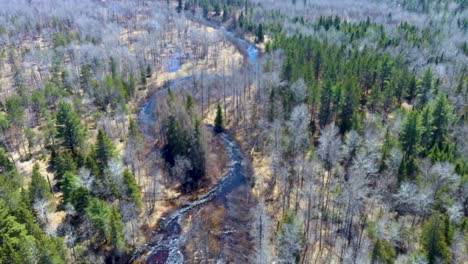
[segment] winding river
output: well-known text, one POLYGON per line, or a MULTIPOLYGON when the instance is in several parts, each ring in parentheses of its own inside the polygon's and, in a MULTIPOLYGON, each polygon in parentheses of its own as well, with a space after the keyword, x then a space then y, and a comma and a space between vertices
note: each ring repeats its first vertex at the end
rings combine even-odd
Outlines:
MULTIPOLYGON (((158 223, 158 228, 153 232, 151 240, 146 244, 144 248, 134 255, 134 260, 142 261, 147 263, 156 264, 162 263, 175 264, 184 262, 183 255, 180 251, 182 236, 182 231, 181 222, 186 214, 195 208, 202 206, 212 200, 219 197, 226 197, 227 194, 246 183, 246 178, 244 173, 243 158, 240 148, 228 134, 220 134, 229 157, 229 166, 227 174, 206 193, 193 202, 186 204, 163 216, 158 223)), ((152 94, 140 110, 139 115, 139 124, 142 129, 146 129, 152 126, 156 121, 152 111, 160 99, 167 95, 168 89, 174 86, 178 82, 182 82, 192 77, 190 76, 174 80, 168 83, 161 89, 152 94)), ((254 45, 236 36, 222 27, 216 28, 225 34, 227 39, 234 44, 253 67, 257 69, 257 62, 258 50, 254 45)), ((165 71, 174 72, 180 68, 180 53, 176 53, 170 57, 165 71)), ((206 129, 213 130, 212 126, 208 125, 206 129)))

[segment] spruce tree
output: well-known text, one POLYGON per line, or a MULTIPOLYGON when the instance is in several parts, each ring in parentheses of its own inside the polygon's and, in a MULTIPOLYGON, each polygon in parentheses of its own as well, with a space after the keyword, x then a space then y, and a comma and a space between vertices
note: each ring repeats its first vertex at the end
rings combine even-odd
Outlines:
POLYGON ((420 242, 429 264, 442 263, 451 263, 451 254, 449 249, 445 232, 444 222, 441 215, 436 213, 423 223, 422 228, 421 240, 420 242))
POLYGON ((451 114, 452 110, 446 97, 444 94, 441 94, 436 97, 433 107, 432 114, 432 134, 433 140, 432 145, 437 144, 440 146, 447 140, 448 134, 448 128, 450 124, 451 118, 451 114))
POLYGON ((124 238, 123 229, 123 225, 120 213, 113 207, 111 210, 109 221, 109 230, 107 238, 109 242, 109 245, 112 251, 112 257, 119 256, 126 252, 126 246, 124 238))
POLYGON ((224 126, 223 115, 222 110, 220 104, 218 104, 217 107, 214 130, 217 133, 222 133, 224 130, 224 126))
POLYGON ((408 113, 403 122, 399 138, 402 149, 406 159, 413 158, 418 152, 419 145, 421 138, 421 131, 420 120, 417 111, 412 111, 408 113))
POLYGON ((357 110, 359 101, 359 94, 355 86, 349 83, 342 91, 342 98, 340 101, 340 107, 338 117, 338 125, 341 134, 343 134, 351 129, 352 125, 352 121, 354 113, 357 110))
POLYGON ((319 123, 320 127, 324 127, 330 122, 332 113, 331 110, 331 103, 333 95, 333 92, 330 80, 327 80, 322 90, 322 93, 320 99, 319 123))
POLYGON ((19 223, 16 217, 12 216, 4 201, 0 198, 0 263, 33 263, 34 258, 33 253, 36 246, 34 237, 28 234, 28 232, 24 224, 19 223))
POLYGON ((264 41, 264 37, 263 26, 261 23, 258 27, 257 34, 257 43, 260 43, 264 41))
POLYGON ((421 84, 418 95, 418 104, 419 108, 421 108, 428 103, 432 93, 433 89, 433 76, 431 68, 427 68, 423 75, 421 82, 421 84))
POLYGON ((178 0, 178 4, 177 8, 176 8, 178 13, 181 13, 183 7, 182 4, 182 0, 178 0))
POLYGON ((425 152, 429 151, 432 147, 433 139, 433 128, 432 126, 433 124, 430 105, 426 105, 422 110, 420 115, 421 117, 421 146, 423 147, 423 151, 425 152))
POLYGON ((125 185, 127 189, 127 193, 126 193, 128 197, 138 208, 142 208, 141 193, 136 182, 134 177, 130 171, 126 169, 123 174, 124 182, 125 185))
POLYGON ((52 197, 49 186, 45 178, 40 174, 39 170, 39 166, 36 162, 36 164, 34 164, 33 169, 31 180, 29 187, 29 191, 30 203, 32 204, 36 201, 41 199, 50 200, 52 197))
POLYGON ((76 175, 75 175, 71 172, 66 172, 63 176, 62 180, 61 181, 61 188, 63 193, 62 204, 65 205, 72 202, 73 194, 73 193, 79 186, 79 181, 76 175))
POLYGON ((371 263, 393 264, 395 262, 396 254, 395 250, 393 248, 388 241, 380 239, 376 239, 372 252, 371 259, 371 263))
POLYGON ((56 123, 57 129, 57 136, 63 140, 63 146, 68 149, 74 154, 76 154, 76 152, 84 143, 86 133, 81 123, 80 119, 78 115, 72 108, 70 104, 64 102, 60 102, 58 106, 58 110, 56 123))
POLYGON ((115 157, 116 153, 115 146, 113 143, 101 129, 99 129, 94 150, 94 157, 95 161, 101 172, 102 174, 104 170, 108 165, 108 161, 115 157))

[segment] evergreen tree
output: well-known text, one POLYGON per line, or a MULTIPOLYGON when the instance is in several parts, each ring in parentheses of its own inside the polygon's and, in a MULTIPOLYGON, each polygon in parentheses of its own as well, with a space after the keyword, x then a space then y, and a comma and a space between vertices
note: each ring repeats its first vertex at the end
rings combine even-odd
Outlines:
POLYGON ((113 57, 110 57, 110 60, 109 64, 111 72, 111 75, 114 80, 118 79, 117 78, 117 66, 115 61, 113 57))
POLYGON ((128 198, 139 208, 143 207, 142 206, 141 196, 140 189, 139 189, 134 177, 129 170, 126 169, 123 174, 124 181, 124 185, 125 183, 127 190, 127 194, 128 198))
POLYGON ((395 261, 396 255, 395 251, 388 241, 380 239, 376 239, 372 252, 371 259, 371 263, 393 264, 395 261))
POLYGON ((338 116, 338 125, 341 135, 351 129, 354 112, 358 107, 359 95, 357 90, 355 86, 348 84, 345 89, 342 90, 342 98, 340 104, 340 108, 338 116))
POLYGON ((17 181, 19 184, 20 180, 17 174, 15 165, 10 159, 8 156, 6 151, 1 147, 0 148, 0 175, 10 179, 11 180, 17 181))
POLYGON ((435 214, 424 222, 422 226, 421 242, 422 248, 426 256, 427 260, 429 264, 444 263, 451 263, 451 254, 447 243, 448 239, 446 236, 443 218, 440 214, 435 214))
POLYGON ((152 72, 151 67, 150 65, 147 65, 146 72, 146 78, 150 78, 152 76, 152 72))
POLYGON ((222 110, 220 105, 218 102, 216 115, 215 119, 215 123, 214 130, 216 133, 221 133, 224 131, 223 116, 222 110))
POLYGON ((36 247, 34 237, 28 234, 25 225, 18 222, 16 217, 11 215, 4 201, 0 198, 0 263, 34 263, 34 251, 36 247))
POLYGON ((99 129, 94 150, 93 156, 96 163, 101 173, 103 173, 105 168, 107 168, 108 164, 108 163, 111 159, 115 157, 116 153, 115 146, 113 143, 101 129, 99 129))
POLYGON ((227 6, 225 5, 224 4, 223 11, 223 22, 226 22, 229 18, 229 10, 227 6))
POLYGON ((32 204, 36 201, 41 199, 50 200, 52 197, 49 186, 45 178, 40 174, 39 170, 39 166, 36 162, 36 164, 34 164, 33 169, 31 180, 29 187, 29 191, 30 203, 32 204))
POLYGON ((114 206, 111 210, 111 211, 108 230, 109 228, 108 237, 109 245, 112 251, 111 255, 114 258, 121 255, 121 254, 125 253, 126 249, 126 246, 123 233, 123 224, 121 219, 121 215, 114 206))
POLYGON ((56 153, 54 150, 51 154, 51 167, 56 170, 55 171, 55 178, 58 182, 58 185, 60 188, 61 184, 61 180, 63 176, 66 172, 74 172, 76 169, 76 164, 73 158, 69 152, 56 153))
POLYGON ((433 124, 430 105, 426 105, 422 110, 420 115, 421 117, 421 145, 424 149, 423 148, 424 152, 425 152, 429 151, 432 147, 433 139, 433 128, 432 126, 433 124))
POLYGON ((189 154, 189 158, 191 162, 192 168, 190 172, 189 171, 190 182, 197 184, 200 179, 204 177, 205 173, 206 165, 206 154, 207 152, 206 147, 206 143, 204 140, 204 136, 201 123, 199 119, 195 117, 194 126, 194 132, 191 145, 194 146, 190 150, 189 154))
POLYGON ((264 41, 264 37, 263 26, 261 23, 258 27, 257 32, 256 42, 259 43, 263 42, 264 41))
POLYGON ((320 99, 319 121, 319 125, 323 128, 324 127, 330 122, 332 113, 331 110, 331 103, 333 95, 333 89, 332 91, 331 81, 327 80, 322 90, 322 93, 320 99))
POLYGON ((62 204, 65 205, 68 203, 72 203, 73 193, 78 187, 79 189, 79 181, 76 175, 75 175, 71 172, 66 172, 63 176, 62 180, 61 181, 61 187, 63 194, 62 200, 62 204))
POLYGON ((432 113, 432 130, 433 144, 437 144, 440 145, 446 141, 448 136, 448 130, 450 123, 452 110, 446 97, 444 94, 441 94, 436 97, 433 108, 432 113))
POLYGON ((428 103, 433 91, 433 76, 431 68, 427 68, 423 75, 420 88, 418 95, 418 102, 419 108, 421 108, 428 103))
POLYGON ((145 72, 142 70, 140 73, 140 80, 142 85, 145 86, 146 86, 147 82, 147 80, 145 72))
POLYGON ((109 221, 111 214, 111 210, 109 206, 105 202, 101 200, 96 198, 91 198, 89 203, 85 210, 87 217, 91 220, 94 230, 92 240, 94 244, 99 245, 103 243, 106 239, 110 239, 110 236, 108 235, 109 225, 109 221))
POLYGON ((178 4, 177 8, 176 8, 178 13, 181 13, 183 7, 182 2, 182 0, 178 0, 178 4))
POLYGON ((81 186, 72 191, 72 193, 70 201, 73 206, 78 213, 82 214, 84 213, 86 208, 89 204, 90 198, 90 193, 85 187, 81 186))
POLYGON ((77 113, 73 111, 70 104, 64 102, 60 102, 58 106, 58 110, 56 123, 57 127, 57 136, 63 140, 63 146, 68 149, 75 155, 77 151, 84 143, 86 133, 85 130, 81 124, 80 119, 77 113))
POLYGON ((402 125, 399 138, 402 149, 404 154, 407 159, 413 158, 418 152, 419 145, 421 138, 421 131, 420 120, 417 111, 410 111, 405 118, 402 125))

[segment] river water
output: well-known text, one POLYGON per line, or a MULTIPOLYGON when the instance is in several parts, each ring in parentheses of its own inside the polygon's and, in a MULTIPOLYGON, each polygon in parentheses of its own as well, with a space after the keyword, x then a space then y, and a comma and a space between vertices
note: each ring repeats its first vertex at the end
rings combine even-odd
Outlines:
MULTIPOLYGON (((151 239, 140 252, 135 254, 134 257, 149 264, 176 264, 184 262, 183 256, 180 250, 182 235, 181 221, 187 213, 196 208, 202 206, 215 198, 224 197, 232 191, 246 183, 246 179, 243 164, 243 157, 240 148, 228 134, 220 134, 229 157, 229 164, 228 173, 205 194, 194 201, 179 207, 170 213, 163 216, 159 222, 157 230, 153 231, 151 239)), ((142 129, 150 129, 157 121, 153 114, 153 110, 158 101, 166 96, 169 88, 174 87, 176 83, 185 81, 192 76, 188 76, 170 82, 150 96, 139 112, 139 124, 142 129)), ((248 61, 250 65, 257 69, 257 62, 258 50, 254 45, 241 38, 234 36, 234 34, 221 27, 217 29, 222 31, 229 40, 235 45, 248 61)), ((166 63, 166 71, 173 72, 177 71, 180 67, 180 53, 171 55, 166 63)), ((212 126, 207 125, 207 129, 213 130, 212 126)))

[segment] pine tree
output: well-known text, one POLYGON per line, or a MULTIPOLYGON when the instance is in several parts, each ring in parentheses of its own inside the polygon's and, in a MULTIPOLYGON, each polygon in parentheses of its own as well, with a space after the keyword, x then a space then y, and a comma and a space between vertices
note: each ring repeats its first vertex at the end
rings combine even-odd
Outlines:
POLYGON ((71 172, 66 172, 63 176, 62 180, 61 181, 61 188, 63 193, 62 204, 65 205, 72 202, 73 194, 73 193, 79 186, 79 181, 76 175, 75 175, 71 172))
POLYGON ((333 95, 333 92, 330 80, 327 80, 322 90, 322 93, 320 99, 319 124, 321 128, 325 127, 330 121, 331 119, 331 103, 333 95))
POLYGON ((345 89, 342 90, 342 98, 340 101, 340 111, 338 115, 338 126, 342 135, 349 130, 350 130, 352 126, 352 122, 354 111, 358 108, 359 94, 355 86, 350 84, 348 84, 345 89))
POLYGON ((418 102, 419 108, 421 108, 428 103, 429 100, 431 96, 433 89, 433 76, 431 68, 427 68, 422 77, 420 89, 418 95, 418 102))
POLYGON ((195 118, 194 125, 194 132, 191 144, 194 147, 190 148, 189 157, 192 165, 192 169, 189 173, 191 178, 190 182, 197 184, 199 180, 205 176, 206 164, 206 152, 207 154, 206 146, 206 142, 204 141, 204 137, 200 120, 197 118, 195 118))
POLYGON ((76 154, 76 152, 84 143, 86 133, 85 130, 81 124, 80 119, 77 113, 72 109, 70 104, 64 102, 60 102, 58 106, 58 110, 56 123, 57 127, 57 136, 63 140, 63 146, 68 149, 74 154, 76 154))
POLYGON ((111 255, 114 257, 116 256, 120 256, 121 254, 125 253, 126 249, 126 246, 123 233, 123 225, 120 213, 118 212, 116 208, 112 207, 111 212, 109 220, 109 232, 107 237, 109 242, 109 245, 112 251, 111 255))
POLYGON ((52 152, 51 163, 52 163, 54 168, 55 168, 55 178, 58 182, 59 188, 61 185, 61 180, 63 176, 66 172, 74 172, 76 169, 76 164, 73 158, 69 152, 64 152, 57 154, 56 152, 52 152))
POLYGON ((34 254, 33 253, 36 246, 34 237, 28 234, 25 225, 18 222, 16 217, 11 215, 4 201, 0 198, 0 263, 33 263, 34 254))
POLYGON ((227 6, 225 5, 224 4, 223 11, 223 22, 226 22, 229 18, 229 10, 227 6))
POLYGON ((146 78, 150 78, 152 76, 152 72, 151 67, 150 65, 147 65, 146 72, 146 78))
POLYGON ((452 110, 446 97, 444 94, 439 94, 435 100, 432 112, 432 133, 433 141, 432 145, 437 144, 441 146, 447 139, 448 133, 448 128, 450 124, 452 110))
POLYGON ((180 13, 181 13, 183 7, 182 4, 182 0, 178 0, 177 12, 180 13))
POLYGON ((420 120, 417 111, 410 111, 403 122, 399 137, 400 143, 404 154, 407 159, 413 158, 418 152, 419 145, 421 138, 421 131, 420 120))
POLYGON ((217 110, 216 114, 215 121, 214 131, 217 133, 222 133, 224 131, 223 116, 222 110, 220 104, 217 105, 217 110))
POLYGON ((115 61, 113 57, 111 57, 110 60, 109 64, 111 72, 111 75, 114 80, 118 79, 117 78, 117 66, 115 61))
POLYGON ((263 26, 261 23, 258 27, 257 34, 256 42, 259 43, 263 42, 264 41, 264 37, 263 26))
POLYGON ((35 201, 44 199, 49 201, 52 197, 52 193, 50 191, 50 187, 47 182, 45 178, 40 174, 39 170, 39 166, 36 162, 36 164, 34 164, 33 169, 31 180, 29 187, 29 192, 30 202, 32 205, 35 201))
POLYGON ((422 226, 421 242, 422 248, 426 256, 427 260, 429 264, 441 263, 451 263, 451 254, 448 246, 447 239, 444 228, 442 216, 438 214, 434 214, 434 215, 424 222, 422 226))
POLYGON ((424 149, 422 150, 425 152, 429 151, 432 147, 433 139, 433 129, 432 124, 433 124, 430 105, 426 105, 422 110, 420 115, 421 117, 421 145, 424 149))
POLYGON ((105 168, 107 168, 108 164, 108 163, 111 159, 115 157, 116 153, 115 146, 113 143, 101 129, 99 129, 94 150, 93 156, 97 165, 101 172, 102 174, 105 168))
POLYGON ((129 170, 126 169, 123 174, 124 182, 125 185, 127 189, 127 195, 130 200, 134 202, 134 204, 139 208, 143 207, 142 206, 141 195, 140 189, 139 189, 134 177, 129 170))
POLYGON ((93 225, 95 231, 93 234, 92 240, 96 245, 100 245, 104 242, 106 238, 110 240, 109 229, 109 221, 111 214, 111 210, 109 206, 105 202, 101 200, 96 198, 91 198, 89 203, 85 210, 87 216, 91 221, 93 225))
POLYGON ((376 239, 372 252, 371 259, 371 263, 393 264, 395 261, 396 255, 395 251, 388 241, 380 239, 376 239))
POLYGON ((74 207, 77 212, 81 214, 85 212, 85 210, 89 203, 90 199, 90 193, 85 187, 81 186, 72 191, 70 202, 74 207))

